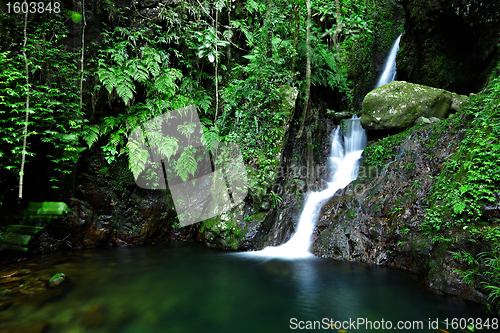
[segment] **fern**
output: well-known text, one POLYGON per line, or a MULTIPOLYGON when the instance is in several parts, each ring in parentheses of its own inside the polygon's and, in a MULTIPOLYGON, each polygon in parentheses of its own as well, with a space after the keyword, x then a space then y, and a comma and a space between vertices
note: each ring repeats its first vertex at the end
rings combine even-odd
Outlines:
POLYGON ((139 82, 143 82, 149 79, 149 74, 148 70, 144 65, 139 63, 140 64, 137 64, 136 70, 133 77, 135 78, 133 79, 139 82))
POLYGON ((183 151, 181 155, 177 161, 176 166, 177 175, 185 182, 188 178, 191 173, 194 177, 194 174, 197 169, 197 165, 198 165, 194 157, 194 151, 192 150, 187 150, 187 149, 183 151))
POLYGON ((252 14, 255 12, 259 12, 259 5, 253 0, 248 0, 245 4, 245 9, 252 14))
POLYGON ((112 116, 110 116, 104 118, 101 126, 101 130, 100 131, 102 135, 104 135, 111 131, 114 127, 116 123, 116 118, 112 116))
POLYGON ((176 154, 179 147, 177 139, 173 137, 165 136, 159 131, 148 131, 147 136, 148 134, 148 141, 152 150, 161 156, 161 158, 167 158, 168 161, 172 155, 176 154))
POLYGON ((86 125, 85 126, 82 131, 82 136, 83 138, 86 142, 90 149, 92 147, 94 143, 98 140, 99 136, 99 128, 94 125, 90 126, 86 125))
POLYGON ((207 92, 202 92, 204 93, 200 96, 199 95, 198 103, 199 107, 207 114, 212 104, 212 97, 205 93, 207 92))
POLYGON ((152 61, 150 58, 147 62, 146 60, 146 67, 153 77, 155 77, 159 75, 161 71, 159 64, 155 61, 152 61))
POLYGON ((135 91, 135 87, 133 83, 130 79, 131 78, 124 75, 118 77, 117 81, 117 85, 116 87, 118 96, 123 100, 126 105, 128 105, 131 100, 133 99, 135 91))
POLYGON ((103 83, 109 94, 111 94, 113 90, 117 85, 117 78, 113 70, 108 70, 102 67, 98 69, 98 74, 99 80, 103 83))
POLYGON ((337 72, 337 67, 336 60, 333 54, 325 49, 320 47, 319 52, 321 55, 326 64, 330 69, 331 71, 336 72, 337 72))
POLYGON ((193 123, 191 122, 183 125, 179 125, 177 129, 178 131, 184 135, 185 135, 189 140, 192 133, 193 135, 196 125, 196 123, 193 123))
POLYGON ((112 133, 109 141, 112 145, 116 147, 117 146, 122 142, 122 137, 120 136, 120 132, 116 132, 112 133))
POLYGON ((178 145, 178 141, 176 138, 167 136, 162 136, 162 143, 159 149, 163 156, 164 156, 169 160, 171 156, 175 155, 179 147, 178 145))
POLYGON ((204 134, 202 137, 202 143, 209 148, 210 151, 214 152, 218 148, 219 142, 220 141, 218 136, 215 130, 210 130, 205 127, 203 128, 204 134))
POLYGON ((253 42, 254 38, 253 33, 249 30, 247 25, 243 22, 240 26, 241 30, 244 34, 247 39, 247 42, 249 46, 253 46, 253 42))
POLYGON ((111 54, 111 58, 120 65, 126 60, 128 59, 128 55, 123 45, 119 45, 117 50, 114 48, 106 50, 107 53, 111 54))
POLYGON ((159 64, 160 62, 161 64, 161 58, 160 54, 159 54, 150 48, 149 47, 144 50, 143 54, 144 62, 146 66, 148 72, 154 77, 158 76, 160 74, 161 70, 159 64))
POLYGON ((178 87, 174 82, 175 79, 183 77, 180 71, 172 69, 169 73, 165 73, 159 76, 156 80, 154 86, 161 95, 165 95, 169 98, 173 97, 178 87))
POLYGON ((140 173, 144 171, 149 158, 149 154, 142 144, 137 141, 132 139, 128 141, 127 146, 129 153, 129 166, 136 180, 139 177, 140 173))
POLYGON ((121 67, 124 74, 126 74, 129 78, 134 78, 135 75, 137 71, 137 59, 132 59, 130 60, 129 60, 122 66, 121 67))

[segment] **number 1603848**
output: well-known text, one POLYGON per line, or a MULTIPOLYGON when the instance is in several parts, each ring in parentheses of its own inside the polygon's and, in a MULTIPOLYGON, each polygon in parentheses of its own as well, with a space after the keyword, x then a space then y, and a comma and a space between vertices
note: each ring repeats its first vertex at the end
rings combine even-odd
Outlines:
POLYGON ((7 3, 7 13, 12 14, 10 13, 18 14, 22 13, 23 14, 29 13, 33 14, 36 13, 40 14, 53 13, 59 13, 61 10, 59 2, 50 2, 46 3, 42 2, 28 2, 18 2, 10 3, 12 2, 7 3))

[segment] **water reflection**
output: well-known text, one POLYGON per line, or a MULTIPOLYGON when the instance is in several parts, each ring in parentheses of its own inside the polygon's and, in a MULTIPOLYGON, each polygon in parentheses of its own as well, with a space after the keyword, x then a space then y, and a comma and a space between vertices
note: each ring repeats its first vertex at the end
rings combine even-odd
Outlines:
POLYGON ((483 310, 479 305, 463 302, 454 303, 448 298, 423 291, 409 274, 390 269, 315 258, 291 260, 272 259, 264 261, 203 248, 198 244, 175 243, 145 247, 103 249, 57 256, 47 256, 30 262, 2 268, 4 270, 30 267, 31 274, 67 273, 71 280, 70 287, 57 297, 34 296, 15 300, 14 305, 0 313, 0 332, 10 332, 12 328, 22 329, 29 325, 47 324, 48 332, 280 332, 289 330, 290 319, 307 320, 366 318, 373 320, 420 320, 431 317, 450 318, 485 316, 483 310))

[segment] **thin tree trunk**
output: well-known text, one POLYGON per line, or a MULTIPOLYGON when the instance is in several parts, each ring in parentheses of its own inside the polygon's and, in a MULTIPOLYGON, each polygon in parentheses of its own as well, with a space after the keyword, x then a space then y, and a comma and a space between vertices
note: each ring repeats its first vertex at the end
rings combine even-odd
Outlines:
POLYGON ((304 106, 302 114, 301 124, 296 138, 300 138, 302 135, 304 127, 304 123, 307 115, 307 111, 309 104, 310 96, 311 74, 311 61, 310 52, 311 54, 310 45, 311 18, 311 11, 310 0, 307 0, 306 3, 308 15, 307 21, 306 40, 306 54, 307 58, 306 65, 306 98, 304 102, 304 106))
POLYGON ((335 0, 336 4, 336 25, 334 37, 334 44, 336 48, 337 48, 339 41, 339 37, 342 27, 341 16, 340 9, 341 9, 339 0, 335 0))
POLYGON ((216 13, 215 14, 215 76, 216 100, 215 117, 214 121, 216 134, 217 132, 217 118, 219 101, 218 94, 218 41, 218 3, 217 1, 215 8, 216 13))
POLYGON ((27 32, 28 12, 26 12, 25 15, 24 35, 23 54, 25 63, 26 79, 26 108, 24 129, 23 137, 24 135, 23 143, 22 156, 20 169, 19 176, 19 192, 18 199, 19 211, 22 203, 23 191, 24 168, 26 157, 27 136, 27 131, 29 116, 29 104, 30 100, 29 91, 29 74, 28 61, 26 53, 27 36, 27 32))
MULTIPOLYGON (((232 32, 231 25, 231 2, 229 2, 228 9, 228 26, 230 31, 232 32)), ((230 43, 226 46, 228 47, 227 66, 229 69, 229 64, 231 60, 232 56, 231 48, 231 44, 230 43)), ((229 42, 231 42, 232 37, 231 39, 230 37, 229 42)))
POLYGON ((83 90, 84 68, 84 56, 85 44, 84 40, 85 34, 86 21, 85 14, 85 0, 82 0, 82 9, 83 25, 82 29, 81 50, 81 56, 80 77, 80 95, 79 110, 82 111, 83 103, 83 90))
POLYGON ((295 51, 296 54, 292 57, 292 76, 293 82, 297 82, 296 67, 297 56, 298 50, 297 51, 298 46, 298 42, 300 25, 299 10, 299 6, 295 3, 291 6, 293 7, 293 11, 295 27, 294 36, 293 47, 295 51))

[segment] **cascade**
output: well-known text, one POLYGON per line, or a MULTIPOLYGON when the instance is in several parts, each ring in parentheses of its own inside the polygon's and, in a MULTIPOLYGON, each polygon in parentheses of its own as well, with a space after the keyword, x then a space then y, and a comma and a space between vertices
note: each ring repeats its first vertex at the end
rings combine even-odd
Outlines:
POLYGON ((260 251, 250 252, 246 252, 248 255, 273 258, 303 258, 313 256, 308 250, 311 244, 311 237, 319 212, 326 201, 331 197, 340 189, 346 187, 349 183, 357 178, 358 168, 358 161, 366 145, 367 139, 365 131, 361 126, 359 118, 353 118, 346 122, 346 132, 343 136, 339 125, 333 132, 332 136, 331 151, 328 161, 328 166, 332 177, 323 191, 308 193, 305 205, 300 217, 296 232, 288 242, 280 246, 274 247, 267 247, 260 251))
POLYGON ((375 87, 377 88, 393 81, 394 81, 396 74, 396 56, 399 49, 399 45, 402 34, 396 39, 390 51, 390 52, 384 65, 384 70, 381 75, 375 87))

